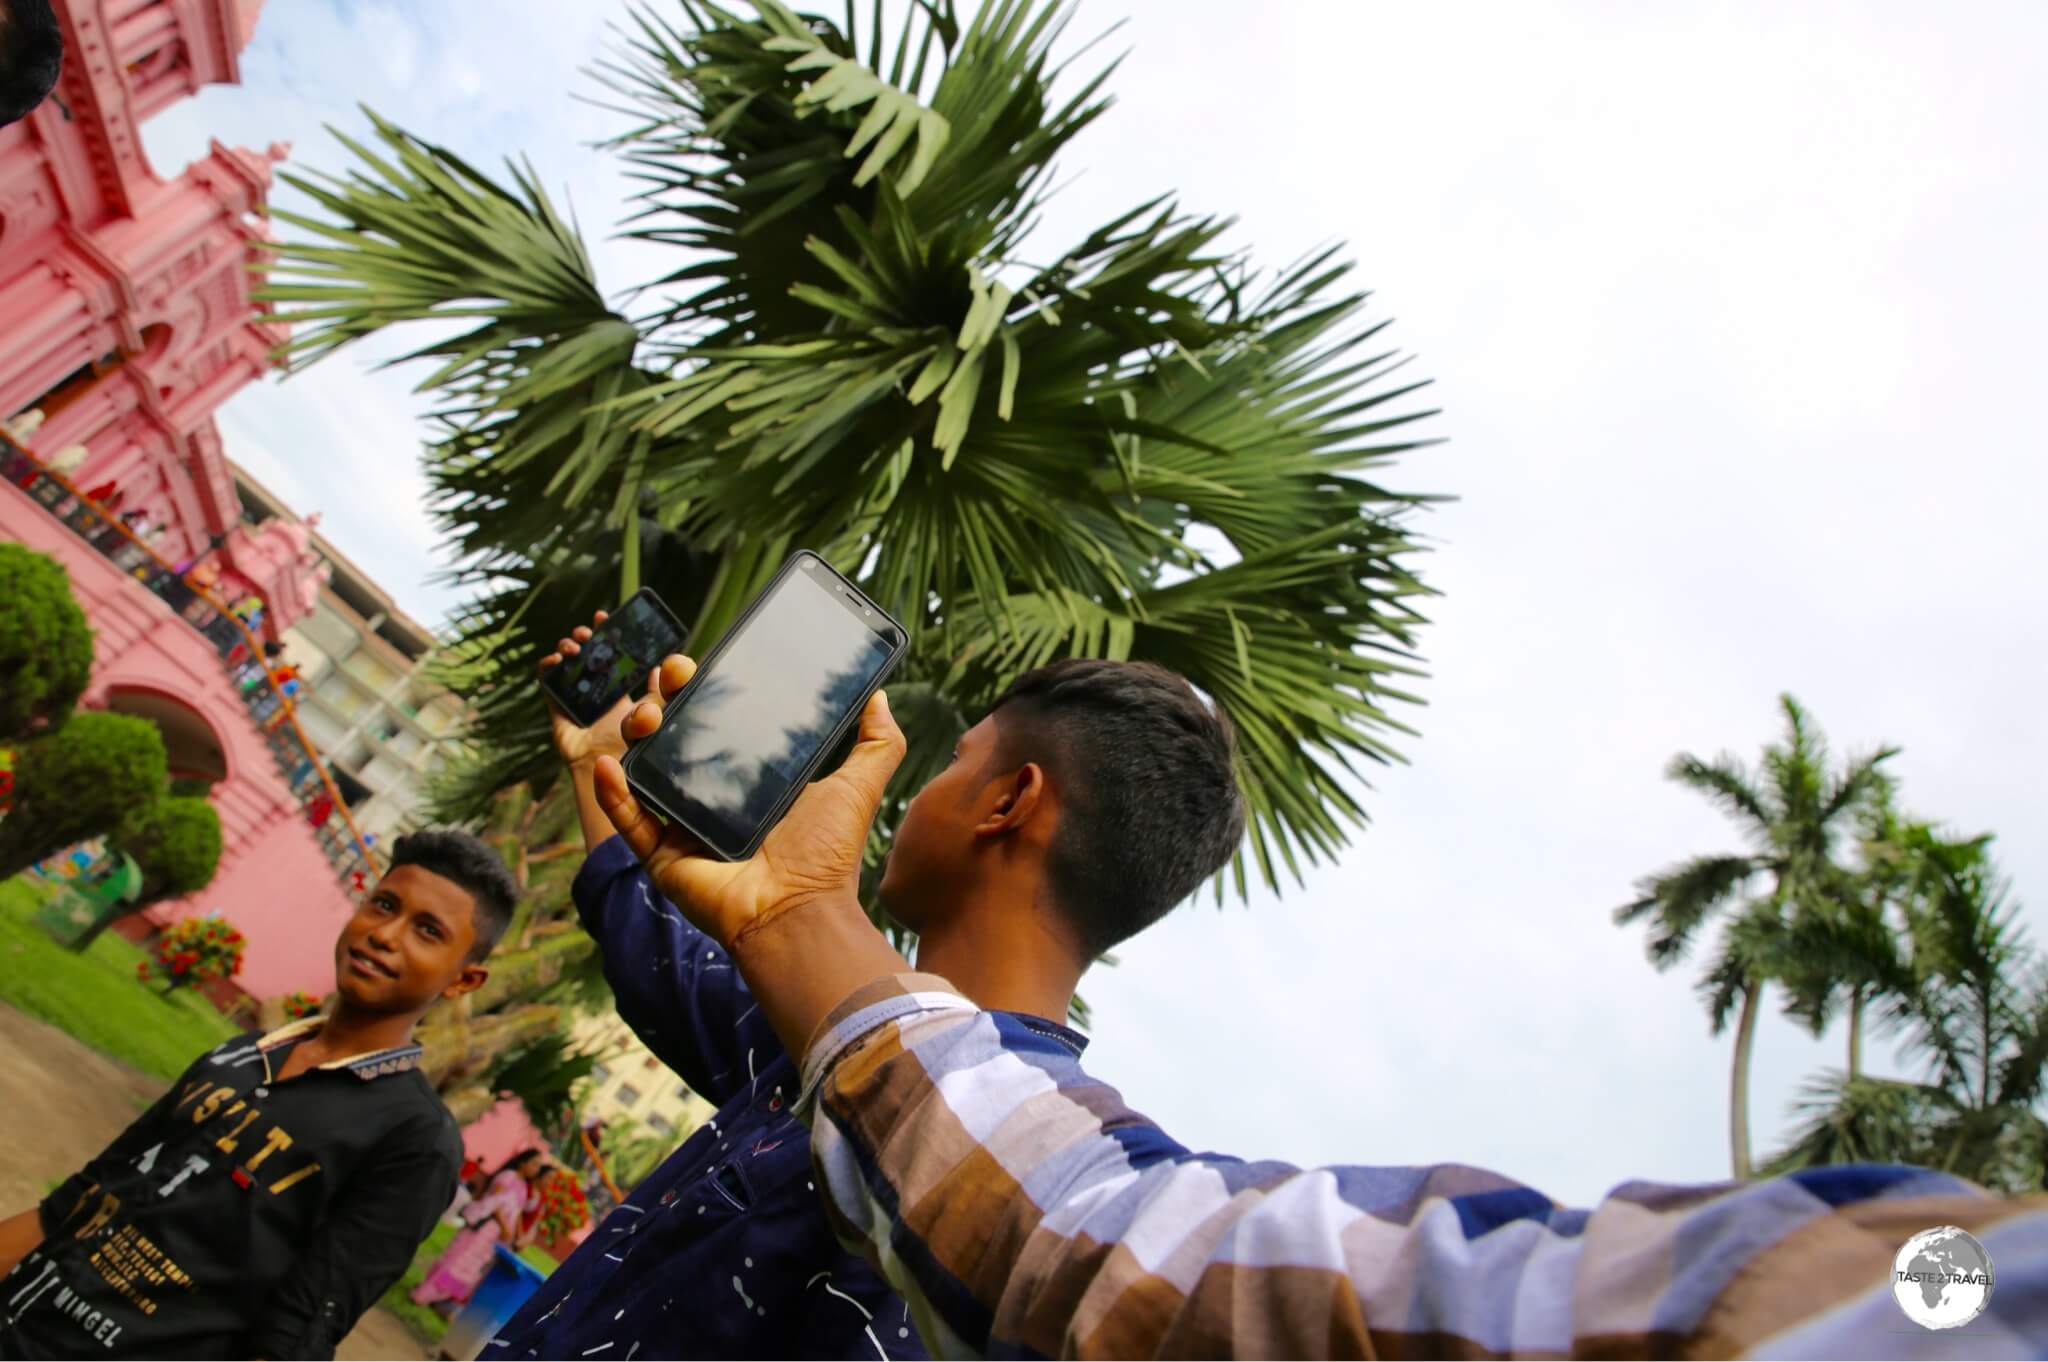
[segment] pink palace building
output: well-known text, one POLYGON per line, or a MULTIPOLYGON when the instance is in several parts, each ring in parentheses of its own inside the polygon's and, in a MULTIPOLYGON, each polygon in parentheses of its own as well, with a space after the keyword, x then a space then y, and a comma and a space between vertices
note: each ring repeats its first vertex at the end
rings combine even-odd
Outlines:
POLYGON ((335 783, 298 726, 294 704, 264 665, 265 646, 315 607, 323 576, 305 526, 280 518, 248 523, 212 414, 229 396, 264 374, 283 332, 250 297, 248 267, 267 235, 261 216, 280 145, 262 154, 213 142, 209 155, 166 180, 147 163, 137 131, 142 121, 207 83, 234 82, 262 0, 57 0, 66 46, 63 75, 55 94, 25 120, 0 130, 0 536, 55 556, 65 565, 96 634, 95 670, 84 705, 146 717, 161 728, 174 775, 208 780, 223 827, 224 852, 214 882, 191 901, 149 910, 158 925, 187 913, 221 910, 249 939, 240 988, 256 997, 331 986, 331 945, 356 883, 376 867, 335 783))

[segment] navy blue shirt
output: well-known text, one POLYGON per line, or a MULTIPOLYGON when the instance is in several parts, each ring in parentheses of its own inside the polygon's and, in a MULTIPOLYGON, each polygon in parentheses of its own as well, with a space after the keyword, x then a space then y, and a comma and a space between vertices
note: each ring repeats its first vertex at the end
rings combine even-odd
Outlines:
MULTIPOLYGON (((650 1050, 719 1110, 609 1215, 485 1348, 482 1358, 651 1359, 717 1357, 920 1359, 928 1357, 902 1301, 868 1265, 842 1249, 829 1228, 812 1178, 809 1129, 790 1114, 799 1089, 797 1070, 760 1013, 729 957, 655 891, 625 843, 613 836, 597 848, 579 872, 571 891, 584 925, 599 945, 618 1012, 650 1050)), ((1078 1054, 1086 1041, 1066 1028, 1056 1028, 1078 1054)))

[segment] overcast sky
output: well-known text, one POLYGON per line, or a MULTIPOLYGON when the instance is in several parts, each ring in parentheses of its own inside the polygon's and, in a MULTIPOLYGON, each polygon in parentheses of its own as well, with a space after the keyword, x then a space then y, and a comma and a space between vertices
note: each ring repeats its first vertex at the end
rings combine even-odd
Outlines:
MULTIPOLYGON (((1687 970, 1660 977, 1608 915, 1646 871, 1737 843, 1716 813, 1659 777, 1674 751, 1753 753, 1777 733, 1776 693, 1797 693, 1840 747, 1897 742, 1907 803, 1969 831, 1993 830, 2021 897, 2048 898, 2038 821, 2048 584, 2034 523, 2047 488, 2038 393, 2048 289, 2048 203, 2038 145, 2048 73, 2048 9, 2037 4, 1461 5, 1086 0, 1075 33, 1130 19, 1105 50, 1129 49, 1113 111, 1074 147, 1049 231, 1066 239, 1158 191, 1240 220, 1236 239, 1271 265, 1341 239, 1446 413, 1431 424, 1449 443, 1407 458, 1396 481, 1461 499, 1432 515, 1434 604, 1420 739, 1368 797, 1375 823, 1337 864, 1275 902, 1183 910, 1083 985, 1099 1019, 1089 1066, 1193 1146, 1307 1162, 1477 1162, 1582 1204, 1629 1176, 1688 1181, 1725 1176, 1728 1038, 1710 1037, 1687 970)), ((243 61, 243 87, 213 89, 150 124, 147 145, 168 175, 206 145, 293 140, 297 166, 341 165, 323 121, 361 132, 357 100, 485 165, 523 151, 597 236, 616 219, 623 181, 586 146, 614 117, 570 99, 603 42, 607 5, 477 0, 436 6, 271 4, 243 61)), ((229 448, 425 620, 450 606, 419 494, 416 378, 366 372, 404 338, 238 396, 221 415, 229 448)), ((1775 1145, 1803 1075, 1842 1061, 1839 1031, 1816 1043, 1773 1016, 1761 1029, 1753 1094, 1758 1150, 1775 1145)), ((614 290, 674 265, 617 243, 597 250, 602 283, 614 290)))

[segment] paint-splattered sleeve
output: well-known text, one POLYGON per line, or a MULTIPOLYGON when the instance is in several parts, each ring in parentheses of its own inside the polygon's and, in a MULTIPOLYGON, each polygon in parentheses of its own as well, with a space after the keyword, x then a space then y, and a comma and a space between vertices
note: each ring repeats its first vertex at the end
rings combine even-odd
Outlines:
POLYGON ((782 1049, 725 950, 691 925, 652 886, 640 861, 618 836, 612 836, 591 853, 572 884, 572 897, 584 926, 598 944, 619 1014, 654 1054, 715 1106, 747 1086, 753 1068, 767 1065, 782 1049))
POLYGON ((1465 1166, 1300 1168, 1190 1153, 1024 1024, 976 1010, 939 979, 911 975, 870 985, 837 1009, 807 1051, 804 1075, 815 1162, 833 1225, 909 1298, 934 1355, 1155 1356, 1950 1356, 2037 1356, 2048 1331, 2048 1198, 2002 1200, 1943 1174, 1881 1165, 1829 1168, 1758 1183, 1693 1187, 1624 1183, 1592 1211, 1568 1209, 1508 1178, 1465 1166), (1909 1323, 1892 1298, 1893 1256, 1909 1236, 1939 1224, 1965 1227, 1985 1243, 1997 1271, 1990 1307, 1961 1338, 1946 1341, 1909 1323))

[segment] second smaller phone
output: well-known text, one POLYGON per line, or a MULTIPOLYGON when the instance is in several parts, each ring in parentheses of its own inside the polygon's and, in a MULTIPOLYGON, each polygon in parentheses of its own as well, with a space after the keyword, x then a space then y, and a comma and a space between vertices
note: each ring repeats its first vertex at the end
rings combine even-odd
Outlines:
POLYGON ((651 588, 641 588, 597 627, 575 655, 543 673, 541 685, 560 707, 583 728, 595 724, 622 696, 643 686, 650 672, 665 656, 682 651, 687 631, 651 588))

